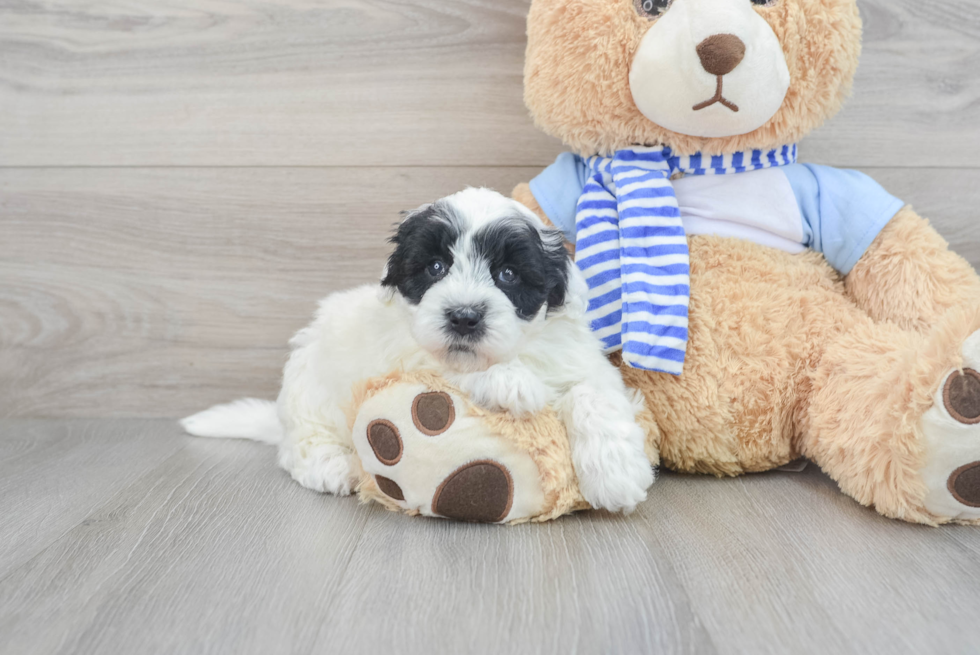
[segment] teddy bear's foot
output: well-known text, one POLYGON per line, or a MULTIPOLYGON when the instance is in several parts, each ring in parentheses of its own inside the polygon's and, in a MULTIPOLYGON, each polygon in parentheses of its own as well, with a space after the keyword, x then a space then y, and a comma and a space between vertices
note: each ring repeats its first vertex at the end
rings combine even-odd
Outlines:
POLYGON ((362 496, 411 513, 467 521, 496 523, 523 520, 542 514, 546 505, 538 467, 528 453, 496 435, 459 395, 436 390, 422 383, 404 383, 388 386, 368 398, 360 408, 352 430, 353 440, 364 471, 360 492, 362 496))
POLYGON ((922 416, 921 425, 926 448, 926 463, 921 470, 921 477, 929 489, 923 505, 932 513, 947 520, 968 521, 980 519, 980 331, 972 334, 962 345, 962 368, 949 371, 934 397, 934 405, 922 416))
POLYGON ((925 333, 906 330, 890 322, 857 321, 826 349, 811 379, 812 391, 800 442, 802 454, 819 464, 850 497, 888 517, 929 525, 957 522, 980 523, 980 303, 950 310, 925 333))

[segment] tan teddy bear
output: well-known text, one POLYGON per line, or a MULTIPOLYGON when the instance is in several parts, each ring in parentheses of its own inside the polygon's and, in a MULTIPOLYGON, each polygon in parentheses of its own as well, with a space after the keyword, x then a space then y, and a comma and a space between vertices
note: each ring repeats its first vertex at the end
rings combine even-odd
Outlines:
MULTIPOLYGON (((591 323, 629 384, 643 393, 649 411, 639 419, 648 432, 650 457, 675 470, 726 476, 772 469, 802 456, 811 459, 838 482, 843 492, 889 517, 927 524, 980 521, 980 278, 917 213, 860 173, 796 163, 796 142, 838 111, 850 88, 860 53, 861 23, 855 0, 532 0, 529 18, 524 98, 537 124, 573 149, 513 196, 564 231, 589 282, 591 323)), ((365 470, 360 493, 401 509, 456 518, 497 521, 552 517, 580 506, 558 427, 546 416, 522 422, 479 411, 436 378, 375 381, 351 413, 365 470), (447 459, 411 417, 413 397, 442 392, 482 440, 460 454, 446 437, 447 459), (384 489, 382 455, 394 453, 386 435, 373 437, 369 423, 391 410, 406 452, 432 447, 399 474, 405 485, 384 489), (495 461, 506 459, 518 473, 496 474, 495 461), (492 462, 464 476, 467 462, 492 462), (480 510, 485 498, 510 498, 480 510)))

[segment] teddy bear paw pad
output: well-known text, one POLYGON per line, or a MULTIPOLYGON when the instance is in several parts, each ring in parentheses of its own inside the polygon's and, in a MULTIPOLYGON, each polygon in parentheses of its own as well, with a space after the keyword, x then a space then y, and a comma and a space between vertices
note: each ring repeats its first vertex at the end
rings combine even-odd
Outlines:
POLYGON ((367 429, 367 440, 379 461, 388 466, 392 466, 400 460, 403 452, 403 445, 397 427, 389 421, 381 419, 370 422, 367 429))
POLYGON ((468 402, 454 393, 431 389, 421 383, 402 382, 381 388, 366 399, 358 409, 352 430, 354 445, 367 481, 361 496, 413 513, 465 521, 497 523, 526 519, 541 513, 545 505, 539 469, 530 455, 502 434, 495 433, 481 411, 474 412, 468 402))
POLYGON ((941 517, 957 520, 980 519, 980 331, 972 335, 964 342, 961 353, 963 358, 962 368, 947 372, 934 398, 934 404, 923 416, 921 425, 925 443, 926 462, 920 472, 928 488, 925 505, 928 510, 941 517))
POLYGON ((980 508, 980 462, 975 462, 961 467, 952 473, 948 479, 947 487, 953 497, 963 504, 971 507, 980 508))
POLYGON ((504 519, 509 512, 513 499, 513 481, 507 469, 495 461, 485 460, 470 463, 453 472, 438 488, 433 499, 432 506, 435 513, 445 517, 463 521, 496 523, 504 519))
POLYGON ((404 494, 398 484, 389 478, 379 475, 375 475, 375 481, 378 487, 384 494, 393 499, 399 501, 405 501, 404 494))
POLYGON ((418 395, 413 402, 412 409, 413 422, 420 431, 429 436, 434 436, 446 431, 451 425, 455 419, 455 410, 450 396, 442 392, 426 392, 418 395))
POLYGON ((948 413, 958 422, 969 425, 980 423, 980 373, 967 367, 962 372, 956 371, 949 375, 943 389, 943 403, 948 413))

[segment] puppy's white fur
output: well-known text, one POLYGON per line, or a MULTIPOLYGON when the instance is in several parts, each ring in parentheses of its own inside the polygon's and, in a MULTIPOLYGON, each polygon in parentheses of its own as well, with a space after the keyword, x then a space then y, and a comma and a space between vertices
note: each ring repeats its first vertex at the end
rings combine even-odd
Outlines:
POLYGON ((609 363, 584 319, 587 285, 575 264, 567 261, 567 291, 561 307, 542 306, 533 317, 519 317, 508 297, 495 284, 488 263, 480 257, 471 235, 493 223, 518 219, 532 225, 546 241, 557 239, 556 233, 545 229, 538 218, 519 203, 486 189, 468 189, 439 201, 452 210, 453 220, 462 235, 453 246, 453 262, 444 278, 433 284, 415 304, 393 289, 370 285, 330 295, 321 302, 313 323, 294 335, 277 405, 244 401, 216 407, 181 421, 187 432, 201 436, 249 438, 279 444, 279 464, 304 487, 346 496, 356 482, 352 439, 343 408, 350 403, 353 383, 396 370, 436 369, 481 405, 520 414, 534 413, 553 404, 567 428, 581 492, 593 507, 629 512, 645 497, 654 475, 644 452, 644 433, 635 421, 636 400, 627 390, 617 369, 609 363), (446 309, 460 305, 479 305, 484 311, 485 330, 477 341, 459 346, 460 339, 446 330, 446 309))

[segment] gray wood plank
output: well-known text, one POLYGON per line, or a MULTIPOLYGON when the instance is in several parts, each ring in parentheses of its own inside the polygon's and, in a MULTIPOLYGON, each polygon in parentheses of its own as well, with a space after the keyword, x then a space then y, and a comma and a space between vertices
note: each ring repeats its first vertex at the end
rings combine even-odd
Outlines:
POLYGON ((315 650, 338 652, 379 652, 401 643, 412 653, 714 653, 715 648, 663 550, 656 541, 647 539, 631 518, 590 511, 555 523, 517 526, 509 529, 446 522, 438 519, 409 520, 398 514, 372 518, 365 531, 363 545, 352 555, 333 616, 318 636, 315 650))
MULTIPOLYGON (((561 146, 535 129, 521 103, 526 0, 418 0, 380 5, 369 0, 285 0, 272 4, 254 0, 134 1, 121 5, 103 0, 79 6, 46 0, 0 4, 0 165, 546 165, 561 146)), ((812 158, 842 166, 973 166, 980 141, 980 12, 975 0, 948 0, 940 5, 913 0, 859 0, 867 25, 865 52, 853 99, 843 115, 806 141, 812 158)))
MULTIPOLYGON (((157 433, 184 444, 178 452, 108 499, 48 548, 0 579, 0 653, 219 653, 236 652, 265 653, 307 652, 322 623, 331 619, 326 612, 362 532, 366 517, 383 509, 359 505, 354 498, 336 499, 302 489, 275 465, 274 450, 264 445, 235 441, 213 441, 186 437, 173 422, 157 433)), ((109 443, 137 432, 139 423, 103 421, 103 436, 109 443)), ((53 465, 40 479, 68 475, 72 472, 53 465)), ((92 473, 112 474, 111 464, 89 463, 92 473)), ((126 459, 135 466, 141 455, 133 451, 126 459)), ((49 503, 49 511, 58 512, 56 503, 49 503)))
MULTIPOLYGON (((272 448, 247 442, 199 440, 181 436, 173 423, 109 420, 3 422, 9 446, 10 425, 44 443, 59 443, 63 432, 84 427, 90 452, 112 448, 132 435, 138 447, 71 466, 49 449, 50 464, 22 482, 27 490, 45 487, 74 468, 109 477, 122 462, 137 466, 147 445, 138 440, 142 431, 183 447, 117 491, 33 557, 0 576, 0 653, 304 653, 308 652, 491 653, 817 653, 974 652, 980 631, 975 621, 980 530, 961 526, 931 529, 884 519, 840 494, 833 483, 813 468, 801 474, 772 473, 727 480, 666 474, 652 490, 651 498, 629 517, 589 511, 545 525, 494 527, 413 518, 304 490, 275 467, 272 448)), ((24 512, 5 515, 5 526, 22 522, 24 512)), ((58 497, 44 500, 52 514, 60 511, 58 497)), ((0 450, 25 454, 24 445, 0 450)))
POLYGON ((773 473, 723 480, 694 476, 669 475, 636 514, 637 531, 660 544, 721 653, 815 653, 976 652, 980 628, 973 619, 978 598, 980 532, 971 527, 953 526, 935 529, 888 520, 842 495, 832 481, 811 465, 803 474, 773 473))
MULTIPOLYGON (((473 184, 485 184, 505 191, 534 174, 535 168, 476 168, 284 169, 0 169, 0 175, 0 355, 0 416, 180 416, 215 402, 245 395, 274 396, 290 335, 308 322, 317 300, 329 292, 378 279, 388 248, 385 239, 399 211, 473 184), (384 193, 362 193, 367 184, 384 189, 384 193)), ((945 170, 865 169, 892 191, 918 206, 974 265, 980 264, 980 228, 975 215, 980 202, 980 169, 945 170)))
POLYGON ((0 422, 0 516, 4 517, 0 547, 0 578, 35 555, 84 519, 115 494, 126 488, 180 449, 182 440, 175 438, 172 422, 150 423, 143 421, 125 421, 115 424, 115 430, 106 432, 105 423, 100 421, 4 420, 0 422))
POLYGON ((0 4, 0 163, 7 165, 432 165, 536 163, 556 154, 560 145, 534 128, 522 103, 522 76, 527 0, 414 0, 408 3, 377 3, 370 0, 282 0, 273 4, 259 0, 183 0, 165 3, 138 0, 121 5, 103 0, 77 5, 46 0, 0 4))
POLYGON ((973 0, 959 0, 937 3, 914 0, 858 0, 865 23, 864 51, 851 98, 840 115, 803 141, 802 152, 812 160, 844 167, 893 166, 921 166, 952 167, 969 166, 970 153, 980 147, 980 4, 973 0))

